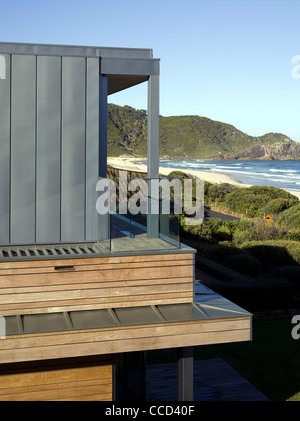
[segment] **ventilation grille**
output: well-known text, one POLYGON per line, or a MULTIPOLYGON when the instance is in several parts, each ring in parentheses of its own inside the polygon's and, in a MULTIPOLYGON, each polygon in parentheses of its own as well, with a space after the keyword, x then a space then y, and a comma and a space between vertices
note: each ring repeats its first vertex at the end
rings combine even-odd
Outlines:
POLYGON ((30 246, 26 245, 10 247, 0 247, 0 259, 13 259, 22 260, 28 258, 37 258, 41 259, 50 258, 61 259, 71 257, 88 257, 92 255, 101 254, 106 253, 99 245, 95 243, 89 244, 71 244, 49 245, 38 245, 30 246))

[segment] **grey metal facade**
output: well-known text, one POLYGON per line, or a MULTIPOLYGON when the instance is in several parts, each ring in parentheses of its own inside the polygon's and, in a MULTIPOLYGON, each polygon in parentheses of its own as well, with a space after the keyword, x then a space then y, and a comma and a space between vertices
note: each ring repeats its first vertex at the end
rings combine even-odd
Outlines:
MULTIPOLYGON (((152 50, 44 45, 0 43, 0 58, 6 67, 0 82, 0 245, 6 245, 79 242, 99 240, 102 228, 95 206, 97 197, 96 184, 99 177, 106 177, 107 142, 106 137, 107 107, 107 95, 148 80, 159 75, 159 61, 152 58, 152 50)), ((153 115, 151 105, 149 111, 149 126, 153 127, 152 120, 157 122, 158 116, 153 115)), ((151 155, 150 168, 158 168, 157 156, 151 155)), ((153 138, 154 144, 158 143, 158 139, 153 138)), ((157 104, 152 108, 157 112, 157 104)))

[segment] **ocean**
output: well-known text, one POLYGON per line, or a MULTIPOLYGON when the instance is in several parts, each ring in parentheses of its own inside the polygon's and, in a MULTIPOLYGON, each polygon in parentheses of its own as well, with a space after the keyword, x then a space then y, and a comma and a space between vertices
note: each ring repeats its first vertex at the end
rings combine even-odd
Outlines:
POLYGON ((199 160, 163 160, 159 162, 161 167, 179 168, 183 171, 188 169, 192 170, 196 170, 227 174, 236 180, 246 184, 270 186, 278 187, 287 190, 293 190, 300 191, 300 160, 273 161, 273 160, 268 161, 248 160, 219 161, 205 160, 197 159, 199 160))

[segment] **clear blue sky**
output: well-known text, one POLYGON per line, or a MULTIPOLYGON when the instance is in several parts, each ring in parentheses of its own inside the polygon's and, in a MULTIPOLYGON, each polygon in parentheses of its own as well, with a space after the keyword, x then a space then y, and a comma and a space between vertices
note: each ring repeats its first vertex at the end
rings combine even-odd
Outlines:
MULTIPOLYGON (((300 64, 300 0, 294 0, 158 0, 147 1, 137 0, 86 0, 82 1, 72 0, 0 0, 0 41, 122 47, 152 48, 154 57, 161 58, 160 114, 164 116, 175 115, 199 115, 231 124, 250 135, 257 136, 270 132, 280 132, 300 142, 300 79, 292 77, 293 57, 299 55, 300 64)), ((147 108, 146 82, 138 87, 110 96, 109 101, 122 105, 126 104, 138 108, 147 108)), ((300 76, 300 70, 295 69, 296 77, 300 76)))

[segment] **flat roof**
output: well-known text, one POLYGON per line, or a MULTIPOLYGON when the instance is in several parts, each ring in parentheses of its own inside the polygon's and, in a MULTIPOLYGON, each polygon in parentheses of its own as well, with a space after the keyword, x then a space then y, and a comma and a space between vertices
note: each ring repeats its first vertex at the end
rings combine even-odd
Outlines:
POLYGON ((93 57, 114 58, 141 59, 149 59, 153 58, 153 50, 148 48, 134 48, 112 47, 90 46, 67 45, 53 44, 25 43, 9 42, 0 42, 0 54, 34 54, 38 55, 41 54, 54 55, 77 56, 93 57))
POLYGON ((109 72, 100 72, 108 76, 108 96, 139 84, 148 80, 149 74, 145 74, 145 68, 147 73, 150 72, 157 71, 159 59, 153 57, 153 50, 148 48, 128 48, 116 47, 86 46, 70 45, 48 44, 26 43, 0 42, 0 54, 40 55, 53 56, 97 58, 101 59, 106 68, 109 72), (128 61, 135 62, 129 68, 128 74, 128 64, 125 72, 120 71, 116 74, 113 70, 115 66, 120 69, 117 62, 112 64, 110 60, 120 61, 128 61), (106 61, 108 60, 108 67, 106 61), (140 65, 144 62, 144 65, 140 65))

